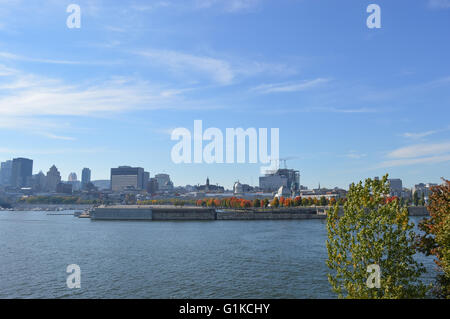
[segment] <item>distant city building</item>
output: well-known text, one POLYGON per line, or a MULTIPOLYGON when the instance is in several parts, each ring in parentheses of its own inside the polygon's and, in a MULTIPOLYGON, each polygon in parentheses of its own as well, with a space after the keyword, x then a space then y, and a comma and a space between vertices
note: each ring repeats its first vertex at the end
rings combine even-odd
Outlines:
POLYGON ((170 176, 167 174, 158 174, 154 176, 157 181, 158 185, 158 190, 161 191, 172 191, 174 187, 172 181, 171 183, 170 176))
POLYGON ((69 174, 68 179, 69 182, 73 182, 78 181, 77 176, 77 174, 73 172, 69 174))
POLYGON ((57 184, 56 188, 56 192, 60 194, 64 194, 71 195, 73 192, 73 188, 72 184, 68 183, 63 183, 61 182, 57 184))
POLYGON ((402 197, 403 189, 402 180, 400 179, 389 179, 388 182, 389 182, 390 192, 390 196, 393 196, 402 197))
POLYGON ((33 160, 24 158, 16 158, 12 161, 11 184, 12 187, 20 188, 25 187, 30 185, 31 181, 33 166, 33 160))
POLYGON ((288 181, 288 179, 284 176, 279 175, 275 174, 268 174, 265 176, 259 177, 259 187, 264 191, 269 192, 273 192, 278 190, 281 186, 287 187, 288 181))
POLYGON ((284 186, 288 188, 289 190, 294 191, 298 191, 300 188, 300 175, 299 171, 285 168, 286 169, 279 169, 273 172, 269 172, 259 178, 259 188, 264 191, 269 192, 274 192, 278 191, 280 187, 284 186))
POLYGON ((281 186, 277 192, 275 196, 276 197, 280 198, 281 197, 291 197, 292 195, 292 193, 290 189, 286 186, 281 186))
POLYGON ((233 193, 236 195, 248 193, 252 192, 255 190, 254 187, 251 186, 247 184, 243 184, 238 181, 234 183, 233 189, 233 193))
POLYGON ((412 199, 412 193, 411 189, 405 188, 404 187, 402 191, 402 195, 401 197, 408 200, 412 199))
POLYGON ((41 192, 45 191, 46 187, 46 178, 45 174, 41 171, 37 174, 33 175, 32 180, 31 186, 34 191, 37 192, 41 192))
POLYGON ((46 178, 46 190, 50 192, 56 192, 57 190, 57 186, 61 181, 61 177, 60 173, 54 164, 47 173, 46 178))
POLYGON ((425 183, 419 183, 414 186, 412 190, 412 194, 413 196, 415 192, 416 194, 417 192, 418 198, 424 198, 426 203, 428 203, 429 199, 429 195, 430 196, 432 192, 431 188, 434 186, 436 186, 439 184, 431 183, 423 184, 425 183))
POLYGON ((7 186, 11 185, 12 169, 12 161, 10 160, 3 162, 0 165, 0 185, 4 185, 7 186))
POLYGON ((233 192, 235 195, 239 194, 243 194, 244 192, 242 184, 238 181, 237 183, 236 181, 233 187, 233 192))
POLYGON ((343 189, 336 187, 332 189, 325 188, 321 188, 319 184, 319 188, 311 190, 302 190, 298 193, 302 198, 306 198, 319 199, 324 196, 326 199, 336 198, 334 199, 342 198, 346 197, 347 191, 343 189))
POLYGON ((159 189, 158 186, 158 182, 156 178, 150 178, 148 183, 147 186, 147 192, 150 194, 155 194, 157 193, 159 189))
POLYGON ((147 190, 147 188, 150 178, 150 173, 145 171, 144 170, 143 180, 143 184, 142 189, 147 190))
POLYGON ((106 190, 111 189, 111 181, 109 180, 96 180, 91 182, 94 186, 100 190, 106 190))
POLYGON ((125 166, 119 166, 121 167, 111 169, 111 188, 113 192, 120 192, 125 190, 129 190, 133 189, 138 190, 144 190, 144 168, 125 166))
POLYGON ((91 181, 91 170, 88 168, 83 168, 82 172, 81 187, 83 189, 85 189, 86 185, 90 183, 91 181))
POLYGON ((206 180, 206 181, 205 185, 201 185, 197 186, 196 191, 198 191, 208 193, 222 193, 225 191, 224 187, 217 185, 211 185, 210 183, 209 176, 206 180))

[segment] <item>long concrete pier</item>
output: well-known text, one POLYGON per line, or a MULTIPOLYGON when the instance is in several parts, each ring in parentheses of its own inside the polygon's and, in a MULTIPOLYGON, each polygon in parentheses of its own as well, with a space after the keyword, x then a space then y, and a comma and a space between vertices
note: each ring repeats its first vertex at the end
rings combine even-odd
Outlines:
MULTIPOLYGON (((297 207, 270 209, 249 209, 245 210, 227 209, 221 209, 198 207, 179 207, 166 205, 154 206, 149 206, 130 205, 128 206, 105 206, 95 208, 91 213, 91 220, 124 220, 175 221, 202 220, 206 221, 221 220, 290 220, 313 219, 326 219, 325 211, 330 207, 297 207)), ((427 216, 428 212, 425 207, 410 207, 409 212, 411 216, 427 216)))
POLYGON ((316 208, 304 208, 306 207, 279 209, 273 210, 269 209, 261 210, 232 210, 230 209, 224 210, 212 208, 194 207, 156 206, 108 206, 95 208, 91 213, 91 220, 150 220, 154 221, 183 220, 276 220, 311 219, 323 219, 327 216, 318 214, 316 208))

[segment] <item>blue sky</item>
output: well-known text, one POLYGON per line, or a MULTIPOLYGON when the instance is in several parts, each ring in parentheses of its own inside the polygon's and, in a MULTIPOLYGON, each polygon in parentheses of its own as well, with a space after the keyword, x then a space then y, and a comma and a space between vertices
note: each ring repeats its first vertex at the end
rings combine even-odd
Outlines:
POLYGON ((257 185, 261 164, 173 164, 169 153, 176 142, 170 140, 170 131, 177 127, 193 128, 194 119, 202 120, 205 128, 280 128, 280 157, 291 157, 287 166, 301 170, 301 184, 308 186, 347 187, 351 182, 388 173, 391 177, 402 178, 406 187, 421 182, 439 182, 441 176, 450 178, 450 0, 387 1, 255 0, 114 1, 86 0, 59 1, 0 0, 0 161, 20 156, 34 159, 34 170, 46 172, 53 163, 57 166, 65 179, 71 171, 81 175, 82 167, 91 167, 93 179, 109 179, 109 168, 125 164, 144 167, 153 175, 162 172, 170 173, 176 185, 204 183, 207 176, 215 183, 230 187, 235 180, 257 185), (382 29, 370 29, 366 27, 367 5, 375 3, 381 7, 382 29), (81 7, 81 29, 68 29, 66 7, 74 2, 81 7))

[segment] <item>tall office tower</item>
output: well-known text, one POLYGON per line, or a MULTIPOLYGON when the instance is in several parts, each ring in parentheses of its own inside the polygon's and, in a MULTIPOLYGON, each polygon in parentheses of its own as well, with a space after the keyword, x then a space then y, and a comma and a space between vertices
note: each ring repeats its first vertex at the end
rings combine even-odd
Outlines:
POLYGON ((17 158, 13 160, 12 165, 11 182, 11 186, 18 188, 24 187, 30 184, 32 175, 33 165, 33 160, 24 158, 17 158))
POLYGON ((4 185, 7 186, 11 185, 12 167, 12 161, 10 160, 3 162, 0 165, 0 185, 4 185))
POLYGON ((144 170, 143 178, 142 189, 146 190, 148 186, 148 184, 150 180, 150 173, 145 171, 144 170))
POLYGON ((389 182, 390 190, 390 196, 393 196, 402 197, 403 186, 402 185, 402 180, 400 179, 389 179, 388 182, 389 182))
POLYGON ((158 190, 158 180, 157 182, 156 178, 150 178, 150 179, 147 185, 147 192, 150 194, 155 194, 158 190))
POLYGON ((88 168, 83 168, 82 173, 81 188, 84 189, 85 189, 86 185, 90 183, 91 181, 91 170, 88 168))
POLYGON ((57 186, 61 181, 61 177, 60 173, 54 164, 47 173, 46 179, 47 187, 46 186, 47 191, 52 192, 56 192, 57 188, 57 186))
POLYGON ((121 167, 111 169, 111 190, 115 192, 119 192, 128 189, 133 189, 140 190, 144 189, 144 168, 125 166, 119 166, 121 167))
POLYGON ((32 186, 33 190, 38 192, 45 191, 46 185, 46 175, 41 171, 37 174, 34 175, 33 174, 31 188, 32 186))

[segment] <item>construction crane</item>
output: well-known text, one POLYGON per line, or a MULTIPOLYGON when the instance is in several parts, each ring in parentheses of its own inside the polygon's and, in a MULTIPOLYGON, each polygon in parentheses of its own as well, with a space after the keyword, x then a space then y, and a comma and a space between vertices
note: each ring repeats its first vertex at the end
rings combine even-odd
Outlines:
POLYGON ((280 166, 279 163, 279 162, 284 162, 284 168, 287 169, 287 161, 290 160, 297 159, 300 157, 296 156, 289 156, 291 157, 279 158, 278 161, 279 161, 278 163, 278 167, 280 166))
POLYGON ((275 174, 276 172, 280 167, 280 162, 284 162, 284 168, 287 169, 287 161, 300 158, 297 156, 292 156, 288 157, 275 159, 273 160, 277 163, 276 164, 277 169, 275 170, 268 170, 267 169, 266 174, 275 174))

